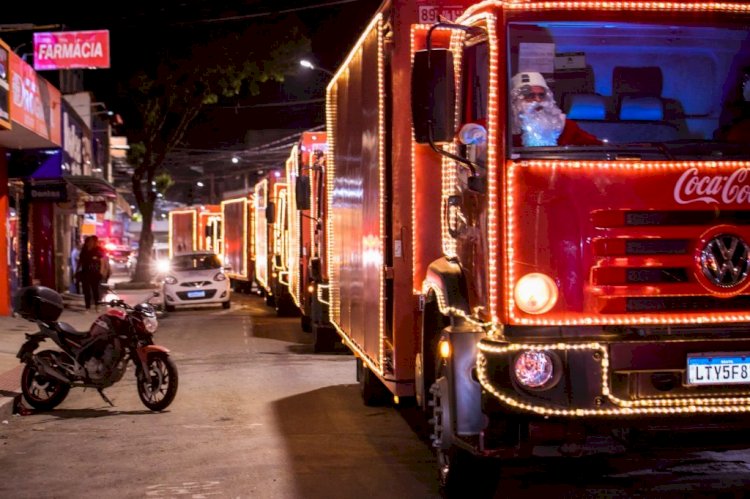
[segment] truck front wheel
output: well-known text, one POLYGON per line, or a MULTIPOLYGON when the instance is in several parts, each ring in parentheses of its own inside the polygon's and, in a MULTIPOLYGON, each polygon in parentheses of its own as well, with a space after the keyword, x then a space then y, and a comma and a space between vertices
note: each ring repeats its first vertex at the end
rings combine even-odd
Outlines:
POLYGON ((467 491, 473 491, 477 497, 493 497, 495 489, 499 480, 499 468, 497 459, 479 457, 460 447, 454 442, 453 423, 454 414, 449 396, 449 382, 445 376, 440 375, 429 390, 431 398, 433 433, 431 437, 436 453, 439 484, 445 497, 465 497, 467 491))

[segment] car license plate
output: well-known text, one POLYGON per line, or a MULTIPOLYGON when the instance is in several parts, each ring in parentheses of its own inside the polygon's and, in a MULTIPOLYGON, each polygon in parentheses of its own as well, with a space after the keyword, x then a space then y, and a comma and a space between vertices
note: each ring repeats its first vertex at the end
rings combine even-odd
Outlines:
POLYGON ((750 384, 750 353, 727 353, 693 354, 687 356, 687 384, 692 385, 713 385, 736 384, 750 384))
POLYGON ((205 291, 201 290, 199 291, 188 291, 187 293, 187 297, 190 298, 201 298, 205 297, 205 291))

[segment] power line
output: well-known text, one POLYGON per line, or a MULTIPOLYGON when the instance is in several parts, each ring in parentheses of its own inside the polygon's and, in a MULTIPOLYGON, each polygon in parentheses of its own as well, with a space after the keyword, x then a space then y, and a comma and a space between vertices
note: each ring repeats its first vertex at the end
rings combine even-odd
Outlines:
POLYGON ((243 109, 269 107, 278 107, 300 105, 304 105, 316 103, 321 103, 325 102, 325 98, 315 98, 313 99, 301 100, 266 103, 246 105, 212 105, 211 108, 243 109))
POLYGON ((361 0, 335 0, 329 2, 293 8, 242 15, 230 16, 208 19, 201 19, 190 21, 171 23, 171 25, 176 26, 192 24, 199 24, 225 22, 238 21, 261 17, 266 17, 275 15, 286 14, 308 10, 328 7, 343 4, 356 2, 361 0))

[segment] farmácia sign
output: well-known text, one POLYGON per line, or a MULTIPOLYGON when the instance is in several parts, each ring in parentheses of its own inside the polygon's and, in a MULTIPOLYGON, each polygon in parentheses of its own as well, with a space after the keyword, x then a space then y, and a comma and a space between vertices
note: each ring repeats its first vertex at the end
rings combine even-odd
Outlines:
POLYGON ((48 32, 34 33, 34 70, 47 70, 85 68, 110 68, 109 30, 95 30, 93 31, 48 32))

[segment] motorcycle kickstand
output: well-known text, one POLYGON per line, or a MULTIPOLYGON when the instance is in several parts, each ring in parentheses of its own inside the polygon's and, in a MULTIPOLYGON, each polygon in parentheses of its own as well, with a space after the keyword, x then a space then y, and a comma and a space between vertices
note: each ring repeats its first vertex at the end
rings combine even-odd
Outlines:
POLYGON ((101 388, 100 388, 96 390, 98 391, 98 392, 105 402, 106 402, 112 407, 114 407, 114 405, 112 401, 106 396, 101 388))

